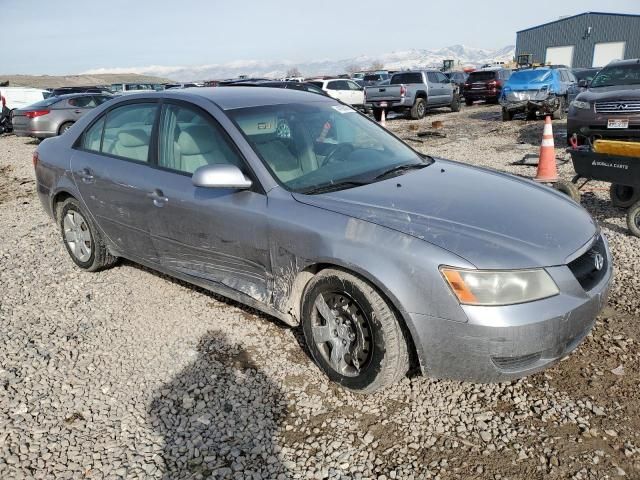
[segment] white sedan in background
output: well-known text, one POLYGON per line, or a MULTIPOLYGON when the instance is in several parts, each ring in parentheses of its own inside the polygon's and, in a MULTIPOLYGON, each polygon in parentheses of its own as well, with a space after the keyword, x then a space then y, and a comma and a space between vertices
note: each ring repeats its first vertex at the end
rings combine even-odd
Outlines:
POLYGON ((364 89, 354 81, 349 79, 333 78, 335 79, 316 79, 308 81, 317 86, 328 93, 330 96, 354 107, 360 108, 364 108, 365 98, 364 89))

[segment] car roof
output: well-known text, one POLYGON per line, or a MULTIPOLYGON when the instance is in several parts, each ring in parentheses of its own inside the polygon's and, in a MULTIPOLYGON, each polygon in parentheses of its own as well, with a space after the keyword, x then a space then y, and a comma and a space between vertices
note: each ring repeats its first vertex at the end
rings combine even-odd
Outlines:
POLYGON ((89 96, 97 96, 95 95, 104 96, 111 96, 107 93, 97 92, 77 92, 79 93, 74 93, 58 95, 54 95, 49 98, 54 98, 54 97, 60 100, 69 99, 78 97, 89 96))
POLYGON ((613 66, 627 65, 636 64, 640 64, 640 59, 637 58, 635 59, 619 60, 613 61, 606 65, 605 64, 606 67, 613 66))
POLYGON ((242 108, 293 103, 326 102, 335 102, 332 98, 301 90, 257 86, 252 88, 242 89, 232 86, 222 87, 193 87, 180 90, 164 91, 153 93, 130 94, 125 97, 132 98, 136 96, 159 96, 169 98, 187 98, 199 97, 209 100, 224 110, 229 110, 242 108))

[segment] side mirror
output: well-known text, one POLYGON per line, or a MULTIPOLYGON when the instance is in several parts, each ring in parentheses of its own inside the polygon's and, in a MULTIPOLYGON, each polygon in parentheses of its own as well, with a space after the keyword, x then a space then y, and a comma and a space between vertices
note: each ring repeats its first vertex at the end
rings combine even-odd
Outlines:
POLYGON ((588 88, 589 84, 589 83, 586 79, 582 79, 578 81, 578 86, 582 88, 588 88))
POLYGON ((249 189, 252 185, 252 181, 245 176, 237 166, 228 164, 215 164, 201 166, 192 174, 192 182, 196 187, 211 188, 249 189))

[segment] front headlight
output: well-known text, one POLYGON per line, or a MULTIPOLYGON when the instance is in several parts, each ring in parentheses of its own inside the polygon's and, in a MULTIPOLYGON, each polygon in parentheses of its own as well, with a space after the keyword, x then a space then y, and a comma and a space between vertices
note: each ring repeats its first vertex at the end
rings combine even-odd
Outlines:
POLYGON ((559 290, 554 281, 544 269, 498 271, 490 270, 467 270, 441 266, 440 271, 461 304, 490 306, 507 305, 529 302, 550 297, 558 294, 559 290))
POLYGON ((582 109, 589 110, 591 109, 591 104, 588 102, 577 100, 573 100, 570 105, 578 109, 582 109))

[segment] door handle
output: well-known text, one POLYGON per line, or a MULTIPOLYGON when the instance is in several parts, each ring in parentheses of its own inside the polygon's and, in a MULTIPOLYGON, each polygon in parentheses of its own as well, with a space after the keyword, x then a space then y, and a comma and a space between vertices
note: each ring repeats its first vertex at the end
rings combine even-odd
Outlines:
POLYGON ((83 183, 88 183, 86 184, 93 183, 94 181, 94 176, 89 168, 83 168, 83 169, 78 172, 77 171, 78 176, 82 179, 83 183))
POLYGON ((82 110, 78 109, 77 108, 74 112, 78 114, 82 113, 82 110))
POLYGON ((163 207, 168 201, 168 197, 164 196, 163 192, 159 189, 154 189, 154 190, 146 195, 150 198, 151 198, 155 206, 159 207, 163 207))

